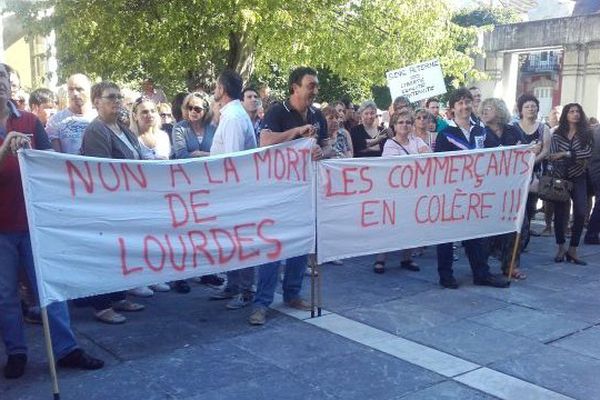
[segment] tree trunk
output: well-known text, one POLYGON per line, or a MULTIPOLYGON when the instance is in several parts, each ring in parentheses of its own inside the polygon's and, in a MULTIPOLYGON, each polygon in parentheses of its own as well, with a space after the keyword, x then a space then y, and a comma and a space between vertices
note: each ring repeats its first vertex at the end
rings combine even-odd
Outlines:
POLYGON ((254 56, 255 45, 254 41, 250 39, 248 31, 238 32, 231 31, 229 34, 229 42, 228 67, 234 70, 240 74, 245 84, 248 83, 254 68, 255 54, 254 56))

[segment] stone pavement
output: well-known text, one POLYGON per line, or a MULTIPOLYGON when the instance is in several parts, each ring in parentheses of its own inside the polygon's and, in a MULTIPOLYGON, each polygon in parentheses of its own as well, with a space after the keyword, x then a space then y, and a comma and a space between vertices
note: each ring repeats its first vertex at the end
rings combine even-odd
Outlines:
MULTIPOLYGON (((384 275, 371 273, 372 257, 359 257, 337 265, 322 266, 324 316, 310 320, 308 313, 291 312, 280 306, 270 312, 267 326, 253 327, 246 322, 250 310, 226 311, 223 302, 208 301, 211 289, 193 284, 191 294, 159 293, 143 302, 149 307, 143 313, 129 314, 126 325, 110 326, 95 322, 90 309, 72 308, 73 325, 84 348, 107 361, 105 369, 93 372, 59 370, 62 400, 213 399, 404 399, 408 400, 443 399, 477 400, 502 398, 519 400, 574 399, 600 399, 600 246, 582 246, 579 253, 590 265, 555 264, 553 238, 534 238, 522 261, 529 279, 514 283, 509 290, 473 286, 463 253, 456 267, 456 277, 462 285, 458 291, 438 288, 433 247, 426 250, 425 255, 416 259, 423 269, 420 273, 400 270, 398 256, 391 256, 384 275)), ((24 378, 9 382, 0 377, 0 400, 51 399, 51 386, 45 358, 41 327, 29 326, 30 361, 24 378)), ((307 278, 304 291, 308 294, 310 286, 307 278)), ((496 273, 499 265, 492 261, 496 273)))

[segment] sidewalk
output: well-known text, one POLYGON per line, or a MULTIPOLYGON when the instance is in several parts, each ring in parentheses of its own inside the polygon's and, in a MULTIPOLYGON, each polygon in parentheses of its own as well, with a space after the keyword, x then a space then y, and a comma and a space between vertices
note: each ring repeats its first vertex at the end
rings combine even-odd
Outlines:
MULTIPOLYGON (((462 286, 457 291, 438 287, 434 248, 428 248, 424 256, 416 258, 422 272, 400 270, 398 255, 389 258, 383 276, 372 273, 373 256, 346 260, 342 266, 327 264, 322 267, 324 317, 309 320, 308 313, 270 311, 268 322, 263 328, 248 325, 249 309, 228 312, 222 303, 208 300, 211 289, 193 284, 191 294, 160 293, 142 302, 148 305, 143 313, 127 314, 128 323, 116 327, 94 321, 91 309, 72 308, 73 325, 83 348, 107 361, 105 369, 93 372, 59 370, 61 400, 213 399, 407 399, 411 400, 432 399, 600 399, 600 246, 581 246, 580 255, 589 265, 554 264, 554 238, 534 237, 522 262, 529 279, 513 283, 508 290, 473 286, 463 252, 454 274, 462 286)), ((41 326, 28 326, 29 362, 25 377, 14 382, 0 378, 0 400, 52 399, 41 326)), ((305 294, 310 294, 310 279, 305 279, 305 294)), ((492 260, 493 272, 499 272, 499 265, 492 260)))

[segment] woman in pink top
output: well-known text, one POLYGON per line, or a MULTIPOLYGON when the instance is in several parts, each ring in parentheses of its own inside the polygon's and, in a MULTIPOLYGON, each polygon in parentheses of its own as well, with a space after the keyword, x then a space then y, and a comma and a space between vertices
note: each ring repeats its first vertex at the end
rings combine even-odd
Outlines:
POLYGON ((392 116, 390 123, 394 136, 386 141, 383 150, 382 157, 397 156, 430 152, 431 151, 428 145, 419 137, 412 134, 413 118, 410 112, 406 111, 401 111, 392 116))
MULTIPOLYGON (((385 142, 383 150, 382 157, 399 156, 430 152, 429 146, 420 138, 412 134, 412 129, 414 120, 412 114, 408 111, 403 110, 394 114, 389 122, 394 136, 385 142)), ((420 269, 416 263, 411 258, 412 249, 406 249, 402 251, 401 269, 402 268, 412 271, 419 271, 420 269)), ((373 268, 374 272, 379 274, 384 273, 385 267, 386 253, 377 254, 373 268)))

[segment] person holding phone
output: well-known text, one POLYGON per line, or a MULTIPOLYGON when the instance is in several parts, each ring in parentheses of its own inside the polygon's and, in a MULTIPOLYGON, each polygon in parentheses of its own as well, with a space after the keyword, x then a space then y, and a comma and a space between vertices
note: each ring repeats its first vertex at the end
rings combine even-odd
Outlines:
MULTIPOLYGON (((27 346, 25 340, 24 324, 17 287, 19 270, 24 267, 30 282, 36 282, 34 264, 18 160, 16 150, 29 147, 40 150, 50 150, 51 146, 41 122, 31 113, 18 110, 10 100, 10 82, 9 77, 13 71, 8 65, 0 63, 0 296, 0 333, 6 349, 7 359, 4 369, 4 376, 9 379, 16 379, 24 374, 27 361, 27 346)), ((47 307, 53 350, 56 356, 58 366, 63 367, 91 370, 102 368, 105 362, 88 355, 78 346, 71 328, 69 311, 66 302, 54 302, 47 307)), ((38 286, 32 285, 36 298, 38 286)))

